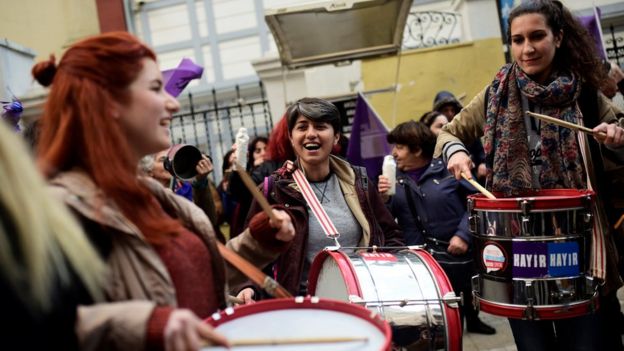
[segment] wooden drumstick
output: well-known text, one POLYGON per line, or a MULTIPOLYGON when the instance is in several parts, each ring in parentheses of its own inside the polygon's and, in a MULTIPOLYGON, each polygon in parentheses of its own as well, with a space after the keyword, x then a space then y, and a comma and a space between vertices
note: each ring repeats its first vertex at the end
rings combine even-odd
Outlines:
POLYGON ((464 172, 461 172, 461 176, 484 195, 488 198, 491 199, 497 199, 494 195, 478 183, 478 182, 471 178, 468 178, 464 172))
POLYGON ((528 111, 527 110, 527 114, 543 121, 547 122, 568 128, 586 133, 595 136, 600 139, 606 138, 606 134, 603 132, 595 132, 591 129, 577 124, 565 121, 545 115, 528 111))
POLYGON ((614 226, 614 229, 618 229, 622 224, 624 221, 624 213, 619 219, 614 226))
POLYGON ((256 201, 258 202, 262 209, 268 216, 275 226, 279 227, 281 220, 277 218, 273 212, 271 207, 265 197, 261 194, 256 185, 251 178, 240 164, 236 162, 235 168, 240 177, 245 185, 248 189, 256 201))
POLYGON ((301 338, 269 339, 247 339, 231 340, 229 344, 233 347, 240 346, 269 346, 286 345, 309 344, 335 343, 358 342, 368 342, 369 338, 367 337, 303 337, 301 338))

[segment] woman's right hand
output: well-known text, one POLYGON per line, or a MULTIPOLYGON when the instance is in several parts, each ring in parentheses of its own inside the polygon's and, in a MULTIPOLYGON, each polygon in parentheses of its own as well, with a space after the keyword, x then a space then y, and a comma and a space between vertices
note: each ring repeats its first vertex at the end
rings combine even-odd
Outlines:
POLYGON ((218 333, 210 326, 197 317, 194 313, 187 309, 176 309, 170 315, 164 330, 164 336, 165 350, 170 351, 177 351, 198 350, 203 347, 205 347, 207 342, 214 345, 219 345, 229 347, 229 343, 225 337, 218 333))
POLYGON ((471 170, 474 166, 473 162, 468 154, 462 151, 458 151, 452 155, 449 159, 447 164, 447 168, 449 172, 453 174, 457 180, 461 180, 461 173, 465 173, 468 178, 472 178, 471 170))
POLYGON ((378 191, 381 195, 385 195, 388 191, 390 188, 390 184, 389 180, 386 176, 382 175, 379 175, 378 182, 378 191))

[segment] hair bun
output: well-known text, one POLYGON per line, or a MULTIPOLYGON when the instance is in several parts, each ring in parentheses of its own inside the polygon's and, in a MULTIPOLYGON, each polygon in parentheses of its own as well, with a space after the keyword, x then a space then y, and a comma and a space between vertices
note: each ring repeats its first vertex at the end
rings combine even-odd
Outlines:
POLYGON ((51 85, 57 70, 57 67, 55 61, 55 56, 52 54, 48 60, 39 62, 33 67, 31 72, 33 76, 42 86, 46 87, 51 85))

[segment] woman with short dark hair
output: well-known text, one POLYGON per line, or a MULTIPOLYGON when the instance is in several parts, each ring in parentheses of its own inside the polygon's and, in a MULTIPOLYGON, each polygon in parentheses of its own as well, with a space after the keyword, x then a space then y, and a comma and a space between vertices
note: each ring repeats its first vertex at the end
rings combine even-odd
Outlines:
MULTIPOLYGON (((296 235, 293 241, 282 246, 284 251, 274 265, 273 270, 278 282, 295 295, 305 295, 307 291, 307 277, 312 260, 324 247, 334 245, 334 241, 326 236, 316 216, 309 212, 311 204, 306 202, 299 187, 293 178, 293 173, 299 170, 303 173, 313 192, 340 234, 339 242, 344 247, 394 246, 403 246, 403 234, 384 205, 376 188, 366 176, 364 168, 353 166, 339 157, 331 155, 332 149, 339 139, 340 133, 340 115, 338 109, 330 102, 315 98, 303 98, 291 105, 286 112, 289 139, 296 156, 295 162, 288 162, 274 173, 265 183, 264 191, 271 204, 281 204, 294 220, 296 235)), ((256 214, 261 209, 255 201, 248 216, 256 214)))

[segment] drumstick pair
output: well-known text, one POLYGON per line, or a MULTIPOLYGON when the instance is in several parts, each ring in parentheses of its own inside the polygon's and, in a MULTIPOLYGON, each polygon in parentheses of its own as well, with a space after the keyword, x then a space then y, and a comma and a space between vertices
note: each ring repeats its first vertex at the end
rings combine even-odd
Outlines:
MULTIPOLYGON (((595 132, 591 129, 580 125, 565 121, 545 115, 527 111, 527 114, 543 121, 579 131, 590 134, 603 141, 606 137, 606 134, 603 132, 595 132)), ((479 184, 479 183, 472 179, 467 177, 465 173, 461 172, 461 176, 466 180, 489 199, 497 199, 494 195, 479 184)), ((624 219, 624 215, 616 225, 616 228, 619 227, 624 219)))

